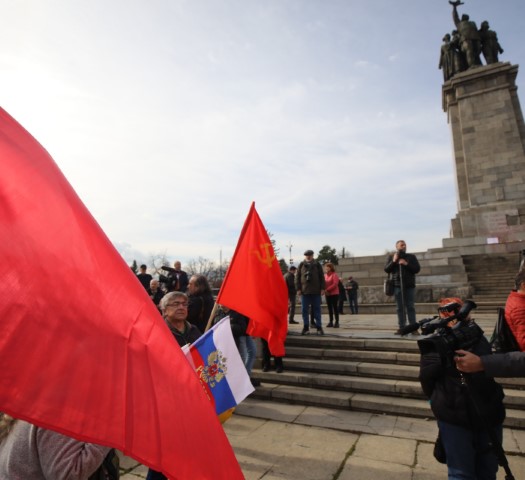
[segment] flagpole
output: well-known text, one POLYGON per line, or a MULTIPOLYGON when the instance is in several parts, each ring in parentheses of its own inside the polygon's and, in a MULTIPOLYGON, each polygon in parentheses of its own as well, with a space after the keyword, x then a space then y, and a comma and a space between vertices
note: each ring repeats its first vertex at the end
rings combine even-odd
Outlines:
POLYGON ((214 305, 212 310, 206 327, 204 333, 208 331, 211 327, 212 321, 214 318, 216 314, 219 304, 216 302, 214 302, 214 305))

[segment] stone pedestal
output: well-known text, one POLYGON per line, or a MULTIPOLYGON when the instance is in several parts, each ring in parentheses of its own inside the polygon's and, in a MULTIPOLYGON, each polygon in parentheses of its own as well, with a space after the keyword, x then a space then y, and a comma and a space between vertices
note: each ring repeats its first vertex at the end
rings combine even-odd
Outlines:
POLYGON ((451 225, 451 238, 444 240, 444 247, 452 247, 456 244, 479 244, 480 240, 489 244, 513 242, 525 239, 525 126, 515 83, 519 66, 508 63, 498 63, 472 69, 457 75, 443 85, 443 106, 451 126, 456 173, 458 212, 451 225))

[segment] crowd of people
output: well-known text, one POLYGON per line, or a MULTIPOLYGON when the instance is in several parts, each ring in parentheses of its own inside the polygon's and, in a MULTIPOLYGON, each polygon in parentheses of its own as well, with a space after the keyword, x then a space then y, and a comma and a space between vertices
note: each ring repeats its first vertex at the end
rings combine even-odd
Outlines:
MULTIPOLYGON (((443 451, 443 460, 447 465, 449 479, 472 478, 495 480, 499 460, 495 443, 501 447, 505 414, 503 390, 494 377, 525 376, 525 269, 521 269, 515 279, 515 289, 510 292, 505 306, 505 319, 517 343, 519 351, 493 354, 490 345, 482 331, 465 347, 444 354, 441 348, 421 348, 419 381, 437 420, 439 435, 437 443, 443 451)), ((179 347, 193 343, 218 319, 229 316, 232 334, 253 385, 260 386, 260 381, 251 376, 257 353, 255 340, 246 333, 251 319, 222 305, 213 319, 214 298, 206 276, 188 275, 177 260, 160 281, 148 274, 146 265, 141 265, 137 277, 158 309, 179 347)), ((105 464, 112 451, 108 448, 75 440, 0 413, 0 478, 58 478, 70 471, 78 472, 73 478, 86 478, 105 464)), ((302 335, 308 335, 313 327, 319 335, 325 335, 321 318, 321 297, 325 295, 329 320, 325 327, 338 328, 343 301, 348 300, 350 314, 358 314, 358 283, 351 275, 344 284, 336 271, 336 267, 331 261, 322 265, 308 249, 298 267, 292 265, 284 276, 289 298, 288 323, 299 324, 294 318, 297 298, 301 300, 302 335)), ((393 253, 387 256, 384 271, 393 277, 399 329, 394 333, 401 334, 404 326, 415 324, 415 278, 420 269, 417 257, 407 252, 406 241, 399 240, 393 253)), ((438 310, 444 331, 453 332, 459 325, 466 326, 473 332, 478 328, 469 314, 461 319, 462 299, 453 297, 440 300, 438 310)), ((273 368, 278 374, 284 371, 283 357, 273 357, 266 342, 262 340, 262 369, 265 373, 273 368)), ((163 474, 150 469, 147 475, 148 480, 166 479, 163 474)))
MULTIPOLYGON (((490 345, 482 332, 469 346, 467 350, 460 349, 446 357, 439 348, 422 352, 419 377, 424 394, 428 397, 438 424, 440 444, 444 452, 450 479, 471 478, 495 480, 499 459, 493 443, 502 441, 504 417, 503 390, 493 376, 525 376, 525 271, 521 271, 516 278, 516 289, 510 293, 504 313, 521 351, 503 354, 492 354, 490 345)), ((357 314, 357 282, 350 277, 343 288, 334 265, 328 262, 323 266, 313 258, 313 251, 307 249, 304 261, 297 267, 291 266, 285 276, 290 301, 288 319, 289 323, 297 323, 294 319, 296 296, 301 295, 303 326, 302 334, 308 334, 311 326, 317 329, 318 334, 323 335, 320 307, 322 295, 326 295, 329 319, 327 327, 337 328, 339 324, 339 300, 341 290, 355 301, 354 310, 357 314)), ((191 276, 188 283, 188 295, 179 291, 169 292, 162 297, 159 307, 178 344, 182 346, 193 341, 201 335, 206 326, 201 312, 214 303, 206 279, 191 276), (193 301, 195 313, 190 318, 189 311, 193 296, 200 299, 193 301)), ((408 324, 415 323, 414 299, 415 277, 421 268, 416 256, 406 252, 406 242, 401 240, 396 243, 396 251, 387 258, 385 270, 394 276, 399 328, 404 327, 405 310, 408 314, 408 324)), ((219 316, 229 315, 233 336, 250 375, 256 355, 255 341, 247 334, 248 318, 223 306, 219 316)), ((473 329, 476 323, 469 315, 458 321, 463 302, 460 298, 445 298, 440 301, 438 311, 447 328, 454 329, 460 324, 467 324, 473 329)), ((276 357, 272 368, 271 355, 267 343, 262 341, 262 368, 265 372, 274 368, 278 374, 283 371, 283 358, 276 357)), ((166 478, 160 473, 150 470, 147 479, 153 480, 166 478)))

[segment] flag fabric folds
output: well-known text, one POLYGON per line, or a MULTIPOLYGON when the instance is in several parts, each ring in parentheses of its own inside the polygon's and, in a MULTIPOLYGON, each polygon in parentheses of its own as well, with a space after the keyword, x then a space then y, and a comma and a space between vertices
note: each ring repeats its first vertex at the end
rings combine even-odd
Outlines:
POLYGON ((243 227, 236 249, 217 298, 217 302, 250 318, 248 333, 253 336, 260 337, 268 341, 270 352, 275 356, 284 356, 285 352, 284 344, 287 333, 287 319, 288 299, 287 288, 269 237, 255 208, 253 202, 243 227))
POLYGON ((229 443, 199 380, 142 286, 82 203, 50 156, 13 118, 0 108, 0 244, 2 249, 3 275, 0 294, 0 411, 81 440, 114 447, 174 479, 242 479, 243 475, 229 443))
POLYGON ((195 369, 218 415, 237 405, 254 391, 253 387, 232 335, 229 317, 225 317, 191 345, 183 349, 188 360, 195 369))

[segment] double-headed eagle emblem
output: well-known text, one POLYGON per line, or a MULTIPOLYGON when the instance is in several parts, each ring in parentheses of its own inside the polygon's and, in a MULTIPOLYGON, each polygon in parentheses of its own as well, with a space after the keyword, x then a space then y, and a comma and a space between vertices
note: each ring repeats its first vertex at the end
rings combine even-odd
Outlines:
POLYGON ((227 364, 226 366, 227 359, 220 350, 215 350, 208 355, 206 364, 197 368, 197 371, 202 381, 205 382, 212 388, 223 379, 227 371, 227 364))

